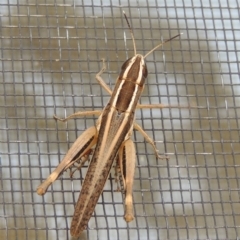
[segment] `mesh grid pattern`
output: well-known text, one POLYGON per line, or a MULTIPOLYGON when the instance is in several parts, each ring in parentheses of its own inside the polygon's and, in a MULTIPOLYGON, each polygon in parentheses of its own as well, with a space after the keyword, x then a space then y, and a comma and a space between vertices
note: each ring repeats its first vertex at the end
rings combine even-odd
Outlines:
POLYGON ((95 75, 101 68, 101 59, 106 58, 107 69, 102 77, 112 89, 122 64, 133 52, 132 42, 122 11, 126 12, 133 28, 138 52, 145 54, 162 40, 183 32, 181 39, 176 39, 148 57, 147 64, 149 73, 146 87, 142 95, 141 104, 156 103, 188 105, 198 106, 198 108, 182 108, 146 109, 136 111, 136 120, 155 141, 160 153, 167 153, 170 157, 170 161, 160 161, 155 158, 152 148, 144 140, 140 133, 134 132, 133 136, 137 152, 137 163, 134 186, 134 204, 135 220, 127 225, 123 218, 123 202, 121 193, 115 191, 114 170, 111 174, 86 231, 81 235, 81 239, 172 239, 238 239, 240 234, 239 178, 240 174, 239 114, 240 96, 239 75, 240 37, 239 4, 238 0, 158 1, 85 1, 81 0, 41 1, 27 0, 20 1, 2 0, 0 4, 0 52, 1 56, 0 121, 0 177, 0 239, 71 239, 69 229, 76 201, 86 172, 87 166, 76 172, 72 179, 67 172, 49 188, 44 197, 38 196, 35 191, 40 182, 45 179, 57 165, 77 137, 88 127, 92 126, 96 120, 95 116, 71 120, 65 124, 52 120, 53 113, 63 117, 80 110, 100 110, 107 103, 109 96, 95 80, 95 75))

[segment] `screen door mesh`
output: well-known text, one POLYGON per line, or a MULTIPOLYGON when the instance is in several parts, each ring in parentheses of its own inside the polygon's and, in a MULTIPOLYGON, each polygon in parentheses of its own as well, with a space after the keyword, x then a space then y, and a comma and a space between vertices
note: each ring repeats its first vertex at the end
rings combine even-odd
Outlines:
POLYGON ((181 32, 184 34, 160 48, 147 58, 148 76, 141 100, 142 104, 161 103, 181 107, 173 108, 136 110, 136 121, 155 141, 160 154, 170 156, 169 160, 156 160, 153 149, 139 132, 134 131, 132 137, 136 146, 137 156, 134 187, 134 209, 135 219, 127 225, 123 218, 124 211, 122 194, 117 192, 113 169, 86 230, 79 239, 129 239, 133 240, 152 239, 240 239, 240 206, 239 202, 240 152, 239 136, 240 100, 239 69, 240 41, 239 0, 230 0, 132 1, 118 0, 87 1, 81 0, 40 1, 28 0, 17 1, 2 0, 0 4, 0 66, 1 70, 0 105, 1 110, 0 121, 1 132, 0 137, 0 238, 9 240, 20 239, 72 239, 69 231, 71 220, 88 164, 71 177, 68 170, 51 186, 43 197, 36 194, 36 188, 55 168, 78 136, 87 128, 95 124, 97 116, 82 117, 65 123, 55 121, 52 117, 55 113, 61 118, 78 111, 103 109, 110 96, 95 80, 95 76, 102 66, 103 57, 108 67, 102 77, 112 90, 124 61, 133 55, 133 46, 128 27, 122 13, 125 11, 133 28, 138 53, 145 54, 159 43, 181 32))

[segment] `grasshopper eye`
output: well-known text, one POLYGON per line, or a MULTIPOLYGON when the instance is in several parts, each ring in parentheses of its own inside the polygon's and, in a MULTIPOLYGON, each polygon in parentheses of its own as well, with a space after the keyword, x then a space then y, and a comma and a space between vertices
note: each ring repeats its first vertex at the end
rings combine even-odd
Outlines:
POLYGON ((145 77, 143 78, 147 78, 148 74, 148 70, 146 64, 144 64, 143 66, 142 75, 145 77))

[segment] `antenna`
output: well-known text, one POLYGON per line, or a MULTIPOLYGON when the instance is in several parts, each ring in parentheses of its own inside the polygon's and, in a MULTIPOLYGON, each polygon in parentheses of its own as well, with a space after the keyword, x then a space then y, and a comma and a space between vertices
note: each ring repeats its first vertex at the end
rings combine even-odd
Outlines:
MULTIPOLYGON (((134 54, 134 55, 138 54, 136 52, 136 45, 134 36, 133 31, 131 27, 126 14, 124 10, 123 13, 125 18, 130 31, 131 37, 133 42, 134 54)), ((179 34, 167 40, 166 40, 155 47, 146 54, 145 55, 143 58, 145 58, 157 49, 166 43, 178 37, 184 33, 179 33, 179 34)))
POLYGON ((132 28, 131 27, 126 14, 124 10, 123 13, 129 28, 131 36, 133 42, 134 54, 134 55, 138 54, 136 52, 136 47, 135 40, 132 28))
POLYGON ((144 58, 145 58, 158 48, 165 44, 166 43, 178 37, 184 33, 179 33, 179 34, 167 40, 166 40, 162 43, 158 45, 151 50, 146 54, 145 54, 144 58))

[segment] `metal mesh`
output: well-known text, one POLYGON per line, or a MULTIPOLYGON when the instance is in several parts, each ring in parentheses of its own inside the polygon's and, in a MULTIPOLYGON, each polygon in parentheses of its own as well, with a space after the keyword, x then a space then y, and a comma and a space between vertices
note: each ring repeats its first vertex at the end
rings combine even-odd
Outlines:
POLYGON ((238 239, 240 234, 239 176, 240 176, 239 112, 240 98, 239 75, 240 30, 239 13, 239 4, 238 0, 166 1, 82 1, 78 0, 48 1, 20 1, 2 0, 0 4, 1 83, 0 94, 1 121, 0 170, 1 177, 0 186, 0 239, 71 239, 69 229, 75 205, 87 166, 70 178, 69 173, 65 172, 61 178, 54 183, 44 197, 37 196, 35 189, 42 182, 58 164, 68 149, 82 131, 95 123, 95 116, 70 120, 67 124, 56 122, 52 119, 53 114, 63 117, 80 110, 102 109, 110 97, 95 80, 95 75, 101 68, 101 59, 106 58, 107 71, 102 75, 109 87, 113 87, 122 63, 133 54, 132 40, 121 10, 125 10, 133 27, 136 40, 137 51, 142 54, 146 53, 161 41, 175 35, 180 32, 184 33, 180 39, 176 39, 148 57, 147 61, 149 74, 146 87, 141 99, 142 103, 159 103, 198 106, 198 108, 171 108, 136 111, 136 120, 155 141, 160 153, 167 153, 170 157, 169 161, 157 160, 151 147, 138 132, 134 132, 133 137, 137 151, 137 163, 134 186, 134 204, 135 220, 128 224, 123 220, 123 204, 121 193, 115 191, 114 170, 111 174, 86 231, 81 235, 81 239, 172 239, 238 239))

